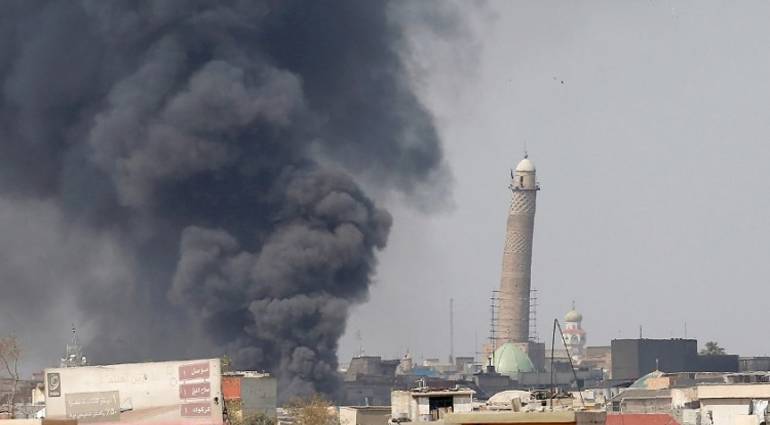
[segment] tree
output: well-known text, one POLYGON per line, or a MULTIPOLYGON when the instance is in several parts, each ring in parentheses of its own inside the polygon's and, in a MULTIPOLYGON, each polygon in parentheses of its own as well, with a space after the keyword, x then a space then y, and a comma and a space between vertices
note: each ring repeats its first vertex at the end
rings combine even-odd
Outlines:
POLYGON ((221 365, 221 371, 224 372, 231 372, 233 371, 232 364, 232 360, 230 356, 229 355, 225 355, 220 358, 221 365))
POLYGON ((701 355, 723 355, 727 353, 724 348, 720 347, 718 343, 714 341, 706 342, 705 346, 700 352, 701 355))
POLYGON ((0 337, 0 368, 12 381, 10 397, 8 399, 8 412, 12 419, 14 416, 15 401, 17 388, 20 378, 18 365, 21 353, 17 340, 15 336, 0 337))
POLYGON ((329 402, 315 394, 311 399, 296 399, 287 406, 288 413, 294 420, 294 425, 338 425, 340 424, 338 415, 334 407, 329 402))
POLYGON ((277 421, 273 418, 263 413, 256 413, 258 414, 247 415, 243 420, 243 425, 275 425, 277 421))
POLYGON ((230 425, 276 425, 276 419, 264 413, 257 413, 249 415, 244 415, 239 405, 236 409, 232 404, 228 408, 228 421, 230 425))
POLYGON ((262 412, 251 414, 244 414, 242 406, 241 400, 225 400, 225 410, 227 414, 227 423, 230 425, 276 425, 276 419, 262 412))

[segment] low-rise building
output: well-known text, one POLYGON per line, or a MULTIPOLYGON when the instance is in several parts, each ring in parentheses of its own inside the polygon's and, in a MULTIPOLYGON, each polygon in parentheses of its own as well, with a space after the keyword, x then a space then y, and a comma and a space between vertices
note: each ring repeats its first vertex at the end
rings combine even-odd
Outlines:
POLYGON ((739 357, 735 355, 698 355, 697 340, 693 339, 653 339, 641 338, 639 339, 616 339, 611 342, 612 379, 637 379, 655 370, 660 370, 666 372, 739 372, 739 357))
POLYGON ((222 374, 222 393, 229 418, 241 420, 259 415, 263 415, 276 419, 277 397, 277 380, 269 374, 251 371, 241 371, 239 372, 226 372, 222 374))
POLYGON ((547 425, 577 425, 577 421, 575 412, 569 411, 529 412, 511 412, 479 411, 478 412, 462 413, 456 413, 445 416, 444 423, 455 425, 480 425, 503 424, 511 424, 524 425, 528 424, 547 425))
POLYGON ((476 411, 469 413, 458 413, 447 415, 443 422, 447 424, 462 425, 516 424, 519 425, 533 424, 542 425, 604 425, 606 421, 606 414, 603 412, 596 412, 592 411, 578 412, 566 410, 555 410, 553 411, 531 412, 506 412, 484 411, 476 411))
POLYGON ((710 424, 717 425, 735 425, 737 417, 751 414, 760 418, 757 423, 765 422, 768 402, 770 398, 770 383, 755 383, 751 384, 715 384, 697 385, 696 392, 700 407, 701 424, 706 425, 710 424), (762 406, 760 412, 756 406, 762 406))
POLYGON ((389 419, 391 414, 391 407, 387 406, 343 406, 339 408, 339 419, 340 425, 387 425, 389 419))
POLYGON ((742 372, 767 371, 770 371, 770 357, 764 356, 758 357, 739 357, 739 371, 742 372))
POLYGON ((445 415, 450 413, 471 412, 473 408, 473 399, 474 391, 469 389, 434 389, 426 387, 405 391, 393 391, 391 395, 391 416, 393 421, 400 422, 406 421, 419 422, 425 422, 443 419, 445 415))
POLYGON ((704 373, 700 372, 670 373, 655 371, 637 381, 610 401, 608 425, 636 423, 643 424, 667 424, 676 423, 684 425, 759 425, 767 422, 770 399, 770 373, 704 373))

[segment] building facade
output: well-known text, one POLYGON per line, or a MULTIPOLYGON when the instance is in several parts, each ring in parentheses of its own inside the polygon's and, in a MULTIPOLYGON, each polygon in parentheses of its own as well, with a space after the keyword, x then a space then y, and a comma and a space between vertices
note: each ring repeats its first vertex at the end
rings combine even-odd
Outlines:
POLYGON ((452 390, 423 388, 406 391, 393 391, 391 397, 391 417, 398 422, 428 422, 442 420, 447 414, 456 413, 465 413, 473 411, 473 401, 474 391, 460 388, 452 390))
POLYGON ((693 339, 675 339, 617 339, 611 341, 612 363, 612 378, 616 380, 635 380, 655 370, 666 372, 739 372, 739 357, 735 355, 698 355, 697 340, 693 339))

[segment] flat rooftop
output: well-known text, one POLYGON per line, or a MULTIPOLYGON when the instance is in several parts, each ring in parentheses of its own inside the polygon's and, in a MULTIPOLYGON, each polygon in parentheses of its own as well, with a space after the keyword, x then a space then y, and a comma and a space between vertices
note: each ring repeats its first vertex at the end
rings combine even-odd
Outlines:
POLYGON ((444 423, 451 424, 524 424, 530 423, 537 424, 568 423, 576 423, 575 413, 571 411, 526 412, 485 412, 454 413, 446 415, 443 419, 444 423))

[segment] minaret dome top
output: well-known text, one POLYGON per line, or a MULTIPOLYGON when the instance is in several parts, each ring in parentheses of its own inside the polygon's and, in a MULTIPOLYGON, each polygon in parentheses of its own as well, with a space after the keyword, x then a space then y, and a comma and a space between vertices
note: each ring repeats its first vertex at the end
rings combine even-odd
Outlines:
POLYGON ((525 157, 525 158, 521 160, 518 164, 515 169, 516 172, 529 172, 534 173, 535 171, 535 167, 533 163, 529 159, 525 157))

